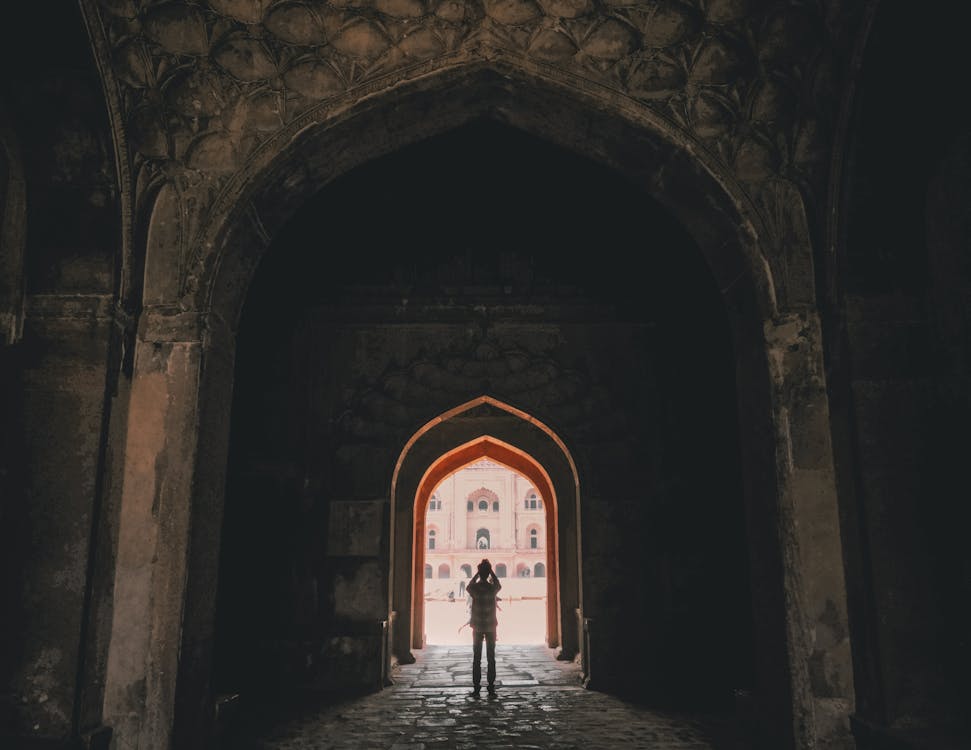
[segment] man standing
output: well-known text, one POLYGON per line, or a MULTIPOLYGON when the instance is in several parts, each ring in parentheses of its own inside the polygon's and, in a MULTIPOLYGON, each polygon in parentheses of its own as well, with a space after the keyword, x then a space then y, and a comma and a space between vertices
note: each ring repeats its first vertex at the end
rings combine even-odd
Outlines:
POLYGON ((477 571, 466 588, 466 592, 472 599, 470 622, 473 634, 473 689, 472 694, 477 697, 480 693, 482 643, 485 639, 487 660, 487 690, 490 695, 495 695, 495 680, 496 674, 495 651, 497 620, 497 594, 501 588, 501 584, 488 559, 483 559, 477 567, 477 571))

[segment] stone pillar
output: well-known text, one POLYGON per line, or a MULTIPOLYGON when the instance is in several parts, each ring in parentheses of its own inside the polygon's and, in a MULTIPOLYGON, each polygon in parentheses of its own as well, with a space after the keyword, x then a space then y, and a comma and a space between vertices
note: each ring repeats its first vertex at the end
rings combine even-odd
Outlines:
POLYGON ((854 748, 849 725, 854 692, 841 535, 820 326, 816 313, 791 313, 765 325, 764 331, 771 378, 772 410, 776 441, 776 468, 779 502, 778 531, 783 560, 787 636, 798 748, 854 748))
MULTIPOLYGON (((231 356, 214 356, 213 347, 204 341, 206 317, 161 306, 144 310, 135 349, 121 497, 113 619, 105 699, 105 718, 114 728, 115 748, 172 748, 177 709, 197 713, 196 707, 208 700, 208 678, 220 526, 232 377, 231 356), (201 553, 204 538, 210 545, 201 553)), ((194 743, 205 744, 205 727, 197 725, 194 743)), ((178 747, 191 747, 180 739, 178 747)))

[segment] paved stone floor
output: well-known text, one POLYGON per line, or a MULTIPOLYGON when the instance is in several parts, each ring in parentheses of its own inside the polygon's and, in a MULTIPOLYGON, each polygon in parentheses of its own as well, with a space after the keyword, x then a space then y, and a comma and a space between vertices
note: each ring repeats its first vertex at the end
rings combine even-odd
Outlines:
POLYGON ((248 750, 412 750, 498 748, 585 750, 648 748, 655 750, 749 750, 730 717, 697 716, 647 709, 581 686, 578 667, 570 662, 558 662, 546 646, 502 646, 497 649, 497 697, 469 695, 471 679, 470 646, 432 646, 415 652, 417 663, 395 667, 394 685, 374 694, 333 705, 284 724, 239 746, 248 750))

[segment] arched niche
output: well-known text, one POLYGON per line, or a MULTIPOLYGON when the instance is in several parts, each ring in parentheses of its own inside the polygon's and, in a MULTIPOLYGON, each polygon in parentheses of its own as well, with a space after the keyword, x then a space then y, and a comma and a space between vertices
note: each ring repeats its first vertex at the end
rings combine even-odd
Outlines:
POLYGON ((547 548, 548 592, 546 642, 552 648, 560 648, 561 657, 571 659, 581 648, 576 625, 578 611, 582 610, 578 481, 573 460, 560 439, 547 427, 529 415, 488 397, 480 397, 425 425, 407 444, 397 464, 391 494, 392 572, 389 597, 394 615, 393 651, 402 662, 414 661, 409 649, 422 647, 423 619, 424 516, 430 494, 444 478, 479 458, 489 458, 528 478, 543 498, 549 541, 547 548))

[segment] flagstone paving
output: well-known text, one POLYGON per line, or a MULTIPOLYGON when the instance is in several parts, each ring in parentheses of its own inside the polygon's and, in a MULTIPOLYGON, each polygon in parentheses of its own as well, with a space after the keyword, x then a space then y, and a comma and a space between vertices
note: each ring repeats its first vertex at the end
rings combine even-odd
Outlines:
POLYGON ((705 716, 648 709, 582 686, 577 664, 555 660, 554 652, 544 646, 500 646, 497 650, 497 696, 470 696, 471 672, 470 646, 433 646, 415 651, 416 663, 396 666, 393 675, 394 684, 379 692, 333 705, 286 723, 238 745, 241 750, 459 750, 513 748, 528 750, 613 750, 619 748, 642 748, 656 750, 750 750, 732 716, 705 716))

